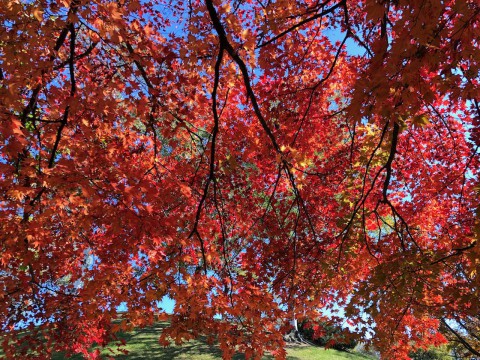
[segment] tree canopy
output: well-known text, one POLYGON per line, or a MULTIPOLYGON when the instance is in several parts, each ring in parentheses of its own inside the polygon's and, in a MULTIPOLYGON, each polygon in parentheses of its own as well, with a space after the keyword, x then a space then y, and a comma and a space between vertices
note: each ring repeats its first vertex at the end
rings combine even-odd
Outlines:
MULTIPOLYGON (((168 318, 157 305, 166 295, 176 303, 160 342, 181 342, 205 333, 218 341, 227 360, 237 349, 256 359, 269 350, 279 359, 285 358, 283 335, 292 319, 321 319, 341 308, 357 339, 372 343, 386 359, 407 359, 410 351, 446 342, 439 325, 444 324, 466 342, 455 323, 479 317, 480 251, 478 244, 480 113, 479 69, 480 5, 476 0, 324 0, 150 0, 87 1, 83 0, 5 0, 0 7, 0 321, 5 355, 44 359, 53 351, 99 356, 91 347, 115 339, 115 333, 168 318), (113 323, 118 305, 128 309, 121 323, 113 323)), ((477 356, 480 348, 467 344, 477 356)))

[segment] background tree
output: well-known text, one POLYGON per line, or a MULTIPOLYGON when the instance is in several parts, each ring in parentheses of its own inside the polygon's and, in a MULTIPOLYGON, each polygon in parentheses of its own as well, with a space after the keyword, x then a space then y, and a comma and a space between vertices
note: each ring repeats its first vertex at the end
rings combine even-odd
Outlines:
POLYGON ((478 224, 479 68, 479 4, 474 0, 380 1, 239 1, 83 1, 5 1, 0 8, 0 179, 1 199, 0 318, 6 356, 48 358, 52 350, 86 354, 93 343, 104 345, 119 331, 149 324, 160 318, 157 302, 166 295, 176 300, 170 326, 161 337, 179 342, 204 334, 216 336, 227 359, 237 347, 249 357, 258 357, 267 349, 278 358, 285 358, 283 335, 292 319, 319 318, 321 313, 343 306, 350 321, 358 327, 358 339, 367 329, 384 358, 406 359, 410 350, 445 342, 438 329, 440 320, 477 318, 480 313, 478 298, 479 273, 478 224), (128 306, 125 322, 112 326, 119 304, 128 306), (31 331, 25 338, 19 329, 26 326, 31 331))
POLYGON ((347 351, 355 348, 357 344, 355 340, 351 338, 351 333, 348 328, 344 328, 341 323, 336 323, 335 321, 325 322, 327 321, 319 322, 313 322, 306 320, 300 325, 300 330, 304 338, 310 343, 324 347, 331 348, 342 351, 347 351))
POLYGON ((409 354, 413 360, 448 360, 452 359, 451 351, 444 345, 445 346, 435 348, 425 349, 420 349, 416 351, 409 354))
POLYGON ((465 358, 469 358, 473 355, 480 356, 480 350, 479 328, 480 322, 478 317, 472 317, 466 316, 460 317, 459 315, 455 314, 454 318, 449 321, 444 319, 442 320, 441 329, 449 342, 449 347, 455 358, 461 359, 465 358))

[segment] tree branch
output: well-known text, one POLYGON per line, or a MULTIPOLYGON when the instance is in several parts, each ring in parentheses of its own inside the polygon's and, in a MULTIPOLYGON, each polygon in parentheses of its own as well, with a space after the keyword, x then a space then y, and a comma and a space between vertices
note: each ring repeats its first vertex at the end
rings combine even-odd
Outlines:
POLYGON ((214 119, 214 126, 212 132, 211 152, 210 157, 209 174, 202 197, 198 206, 193 228, 189 236, 189 238, 196 234, 200 241, 203 260, 204 273, 207 274, 207 264, 203 240, 198 232, 198 226, 201 214, 202 208, 207 196, 209 187, 211 181, 215 181, 215 162, 216 140, 219 128, 219 117, 217 107, 217 93, 219 82, 220 72, 220 68, 223 57, 224 48, 221 43, 215 67, 214 84, 212 92, 212 111, 214 119))
POLYGON ((387 193, 389 184, 391 179, 392 169, 392 165, 396 152, 398 139, 399 129, 399 125, 395 122, 394 124, 391 143, 391 148, 389 157, 384 167, 385 168, 387 173, 386 176, 384 183, 383 190, 383 198, 384 202, 387 202, 387 193))
MULTIPOLYGON (((74 97, 76 90, 76 85, 74 64, 75 50, 75 42, 76 36, 74 24, 70 23, 69 27, 70 35, 70 53, 68 62, 69 64, 69 69, 71 86, 70 91, 70 100, 74 97)), ((54 145, 52 149, 51 154, 48 165, 48 168, 52 168, 54 166, 56 153, 61 139, 62 132, 64 128, 67 124, 70 110, 70 105, 67 105, 65 109, 63 118, 60 125, 57 130, 57 133, 54 145)))
POLYGON ((338 8, 345 4, 346 2, 347 1, 343 0, 342 1, 323 11, 303 20, 287 29, 283 31, 279 34, 268 40, 258 45, 257 48, 260 48, 272 43, 296 29, 312 21, 322 17, 328 14, 333 12, 338 8))
POLYGON ((469 351, 473 354, 477 356, 480 356, 480 351, 475 350, 460 334, 451 327, 448 324, 444 318, 442 318, 441 321, 444 326, 454 335, 455 335, 461 344, 469 351))

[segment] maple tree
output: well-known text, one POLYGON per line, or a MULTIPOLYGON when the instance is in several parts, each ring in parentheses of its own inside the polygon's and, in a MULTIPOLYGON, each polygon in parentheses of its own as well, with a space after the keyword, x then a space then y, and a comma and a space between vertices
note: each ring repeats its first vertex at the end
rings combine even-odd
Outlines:
MULTIPOLYGON (((283 334, 289 330, 291 319, 321 319, 342 307, 356 337, 375 345, 386 359, 407 359, 409 351, 446 342, 438 327, 479 316, 478 178, 480 137, 479 70, 480 6, 476 0, 374 1, 263 0, 115 1, 32 1, 6 0, 0 8, 0 187, 1 191, 0 320, 6 357, 48 358, 54 350, 99 357, 92 344, 106 345, 119 332, 168 318, 171 324, 160 336, 161 343, 185 341, 203 334, 216 338, 226 359, 237 350, 257 359, 267 350, 280 359, 285 357, 283 334), (157 307, 164 295, 176 301, 173 314, 167 317, 157 307), (120 304, 129 308, 122 323, 112 323, 120 304)), ((480 350, 472 344, 468 350, 478 355, 480 350)))

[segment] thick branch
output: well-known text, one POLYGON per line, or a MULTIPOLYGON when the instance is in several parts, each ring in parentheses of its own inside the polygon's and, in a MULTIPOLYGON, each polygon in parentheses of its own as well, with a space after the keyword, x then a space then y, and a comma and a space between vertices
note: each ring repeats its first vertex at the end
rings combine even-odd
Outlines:
MULTIPOLYGON (((141 74, 141 75, 145 82, 147 86, 150 90, 154 88, 148 77, 148 76, 144 68, 140 63, 138 60, 134 59, 133 61, 139 70, 141 74)), ((128 41, 126 44, 127 49, 131 55, 135 55, 134 50, 130 43, 128 41)))
POLYGON ((212 111, 214 119, 214 126, 212 131, 211 152, 210 156, 209 175, 204 190, 203 194, 198 206, 193 228, 189 236, 189 238, 196 234, 200 241, 203 260, 204 273, 207 274, 207 264, 203 240, 198 233, 198 226, 201 214, 202 208, 207 196, 209 187, 211 181, 215 181, 215 160, 216 142, 219 126, 219 117, 217 107, 217 93, 219 82, 220 72, 220 68, 223 57, 224 48, 221 44, 215 67, 214 84, 212 94, 212 111))
POLYGON ((274 135, 262 114, 255 95, 252 88, 250 78, 246 64, 240 57, 229 42, 227 35, 213 4, 211 0, 206 0, 206 5, 214 27, 218 35, 221 46, 227 51, 230 56, 239 67, 243 77, 244 83, 246 88, 247 96, 252 104, 255 114, 264 130, 269 138, 275 150, 282 158, 282 162, 285 166, 285 170, 288 176, 295 194, 300 200, 308 220, 309 225, 315 238, 317 238, 316 232, 304 202, 295 183, 295 179, 293 174, 290 170, 290 165, 287 160, 283 156, 283 152, 278 144, 274 135))
POLYGON ((346 2, 347 1, 343 0, 342 1, 327 9, 310 17, 303 20, 287 29, 283 31, 279 34, 268 40, 258 45, 257 48, 260 48, 274 42, 280 38, 284 36, 298 28, 308 23, 324 16, 335 11, 338 8, 345 4, 346 2))
POLYGON ((443 257, 432 262, 431 261, 431 265, 438 264, 436 263, 442 262, 446 260, 451 257, 460 255, 464 253, 466 251, 471 249, 476 246, 477 242, 475 239, 473 242, 468 245, 462 248, 451 249, 455 252, 453 252, 443 257))
POLYGON ((399 126, 395 121, 392 135, 391 146, 390 154, 386 164, 385 165, 386 172, 387 172, 384 184, 383 191, 383 198, 386 203, 387 201, 387 193, 389 184, 391 179, 392 169, 392 164, 396 153, 397 147, 398 138, 399 130, 399 126))
POLYGON ((267 135, 270 139, 275 149, 279 153, 281 153, 280 148, 273 134, 261 112, 251 85, 250 77, 246 65, 234 49, 230 43, 213 4, 211 0, 206 0, 206 4, 209 14, 222 46, 239 67, 243 77, 248 97, 252 104, 255 113, 267 135))
POLYGON ((477 356, 480 356, 480 352, 474 349, 460 334, 451 327, 448 324, 445 320, 446 319, 442 318, 441 321, 444 326, 454 335, 465 348, 473 354, 477 356))
MULTIPOLYGON (((75 28, 73 23, 69 24, 70 38, 70 53, 68 63, 69 61, 69 69, 71 86, 70 91, 70 98, 74 97, 76 90, 76 85, 74 64, 75 50, 75 41, 76 37, 75 28)), ((48 167, 51 168, 54 166, 56 153, 58 148, 62 133, 63 130, 67 123, 70 110, 70 105, 67 105, 65 109, 64 115, 61 123, 57 130, 57 133, 54 145, 52 149, 51 155, 49 160, 48 167)))
MULTIPOLYGON (((89 46, 84 52, 80 54, 75 56, 74 60, 77 61, 82 59, 86 57, 91 54, 91 53, 95 48, 97 46, 98 42, 94 42, 89 45, 89 46)), ((58 70, 69 64, 69 59, 65 61, 58 65, 53 68, 54 70, 58 70)))
MULTIPOLYGON (((24 124, 28 116, 34 109, 37 101, 38 95, 42 87, 39 83, 32 92, 29 102, 20 117, 22 124, 24 124)), ((55 45, 53 49, 54 50, 52 54, 48 60, 52 61, 56 58, 56 54, 60 49, 63 45, 70 29, 71 23, 68 23, 62 30, 59 36, 56 41, 55 45)), ((68 13, 70 16, 70 13, 76 13, 78 8, 78 1, 74 0, 68 13)), ((42 70, 42 77, 46 71, 42 70)))

